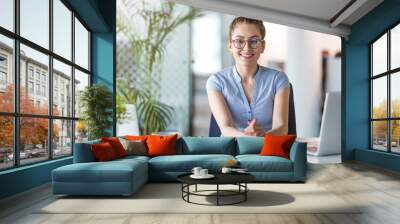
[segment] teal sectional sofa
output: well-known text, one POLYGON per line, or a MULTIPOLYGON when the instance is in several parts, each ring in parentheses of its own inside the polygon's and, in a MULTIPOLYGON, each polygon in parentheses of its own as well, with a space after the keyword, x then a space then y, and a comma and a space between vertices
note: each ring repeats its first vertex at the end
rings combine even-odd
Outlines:
POLYGON ((226 137, 184 137, 177 140, 177 155, 151 157, 141 156, 128 156, 121 159, 105 162, 96 162, 89 145, 100 142, 96 141, 75 144, 74 163, 52 170, 52 185, 54 194, 83 195, 132 195, 143 185, 148 182, 175 181, 178 175, 189 172, 194 167, 199 166, 208 169, 212 172, 217 172, 231 159, 236 160, 241 167, 246 169, 256 177, 256 181, 263 182, 274 182, 278 181, 293 182, 304 182, 306 178, 306 143, 295 142, 292 146, 289 159, 272 156, 262 156, 258 155, 263 145, 263 137, 240 137, 236 138, 226 137))

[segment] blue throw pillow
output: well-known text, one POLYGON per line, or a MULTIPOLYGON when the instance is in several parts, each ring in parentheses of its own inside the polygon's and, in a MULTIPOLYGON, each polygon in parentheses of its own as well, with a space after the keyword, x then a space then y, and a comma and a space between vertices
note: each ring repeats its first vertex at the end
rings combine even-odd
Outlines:
POLYGON ((187 154, 191 155, 200 154, 219 154, 234 155, 235 151, 235 142, 233 137, 182 137, 180 144, 182 154, 187 154))
POLYGON ((250 154, 258 154, 260 153, 264 143, 264 138, 262 137, 237 137, 236 139, 237 143, 237 147, 236 152, 237 155, 250 154))

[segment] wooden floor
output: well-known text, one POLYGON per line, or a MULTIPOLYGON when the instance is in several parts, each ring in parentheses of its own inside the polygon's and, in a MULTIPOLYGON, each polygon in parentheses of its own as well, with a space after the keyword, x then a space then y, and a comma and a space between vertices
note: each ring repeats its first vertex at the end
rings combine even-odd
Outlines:
POLYGON ((319 184, 349 202, 356 201, 366 204, 361 213, 351 214, 150 214, 37 214, 32 211, 54 199, 48 185, 0 202, 0 223, 26 223, 30 224, 69 223, 82 223, 87 224, 91 223, 120 224, 156 224, 160 223, 165 224, 192 224, 218 224, 222 223, 239 224, 266 223, 270 224, 279 223, 302 223, 306 224, 321 223, 359 223, 400 224, 400 174, 391 172, 357 163, 345 163, 347 164, 315 165, 309 165, 308 182, 319 184))

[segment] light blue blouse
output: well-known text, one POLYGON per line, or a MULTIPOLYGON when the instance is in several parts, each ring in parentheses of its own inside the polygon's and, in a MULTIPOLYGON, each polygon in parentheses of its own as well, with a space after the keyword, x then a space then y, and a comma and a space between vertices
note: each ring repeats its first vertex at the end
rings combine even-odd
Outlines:
POLYGON ((272 129, 272 119, 275 94, 282 88, 289 86, 289 81, 285 73, 272 69, 260 66, 255 76, 255 86, 254 86, 252 99, 250 106, 245 94, 241 82, 241 78, 234 66, 223 69, 224 70, 210 76, 207 81, 206 86, 207 91, 212 90, 216 90, 222 93, 228 106, 234 121, 236 128, 242 130, 248 126, 247 122, 255 118, 258 125, 264 128, 265 131, 272 129))

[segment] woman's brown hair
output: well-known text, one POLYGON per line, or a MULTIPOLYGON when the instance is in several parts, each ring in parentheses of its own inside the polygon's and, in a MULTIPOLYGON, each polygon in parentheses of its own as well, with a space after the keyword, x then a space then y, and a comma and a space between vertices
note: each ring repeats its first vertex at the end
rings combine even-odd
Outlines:
POLYGON ((236 27, 239 24, 243 23, 252 24, 256 25, 259 30, 260 30, 261 38, 263 40, 264 40, 266 31, 265 32, 265 27, 262 21, 260 20, 253 19, 244 17, 237 17, 231 22, 229 30, 229 40, 231 40, 233 31, 236 27))

